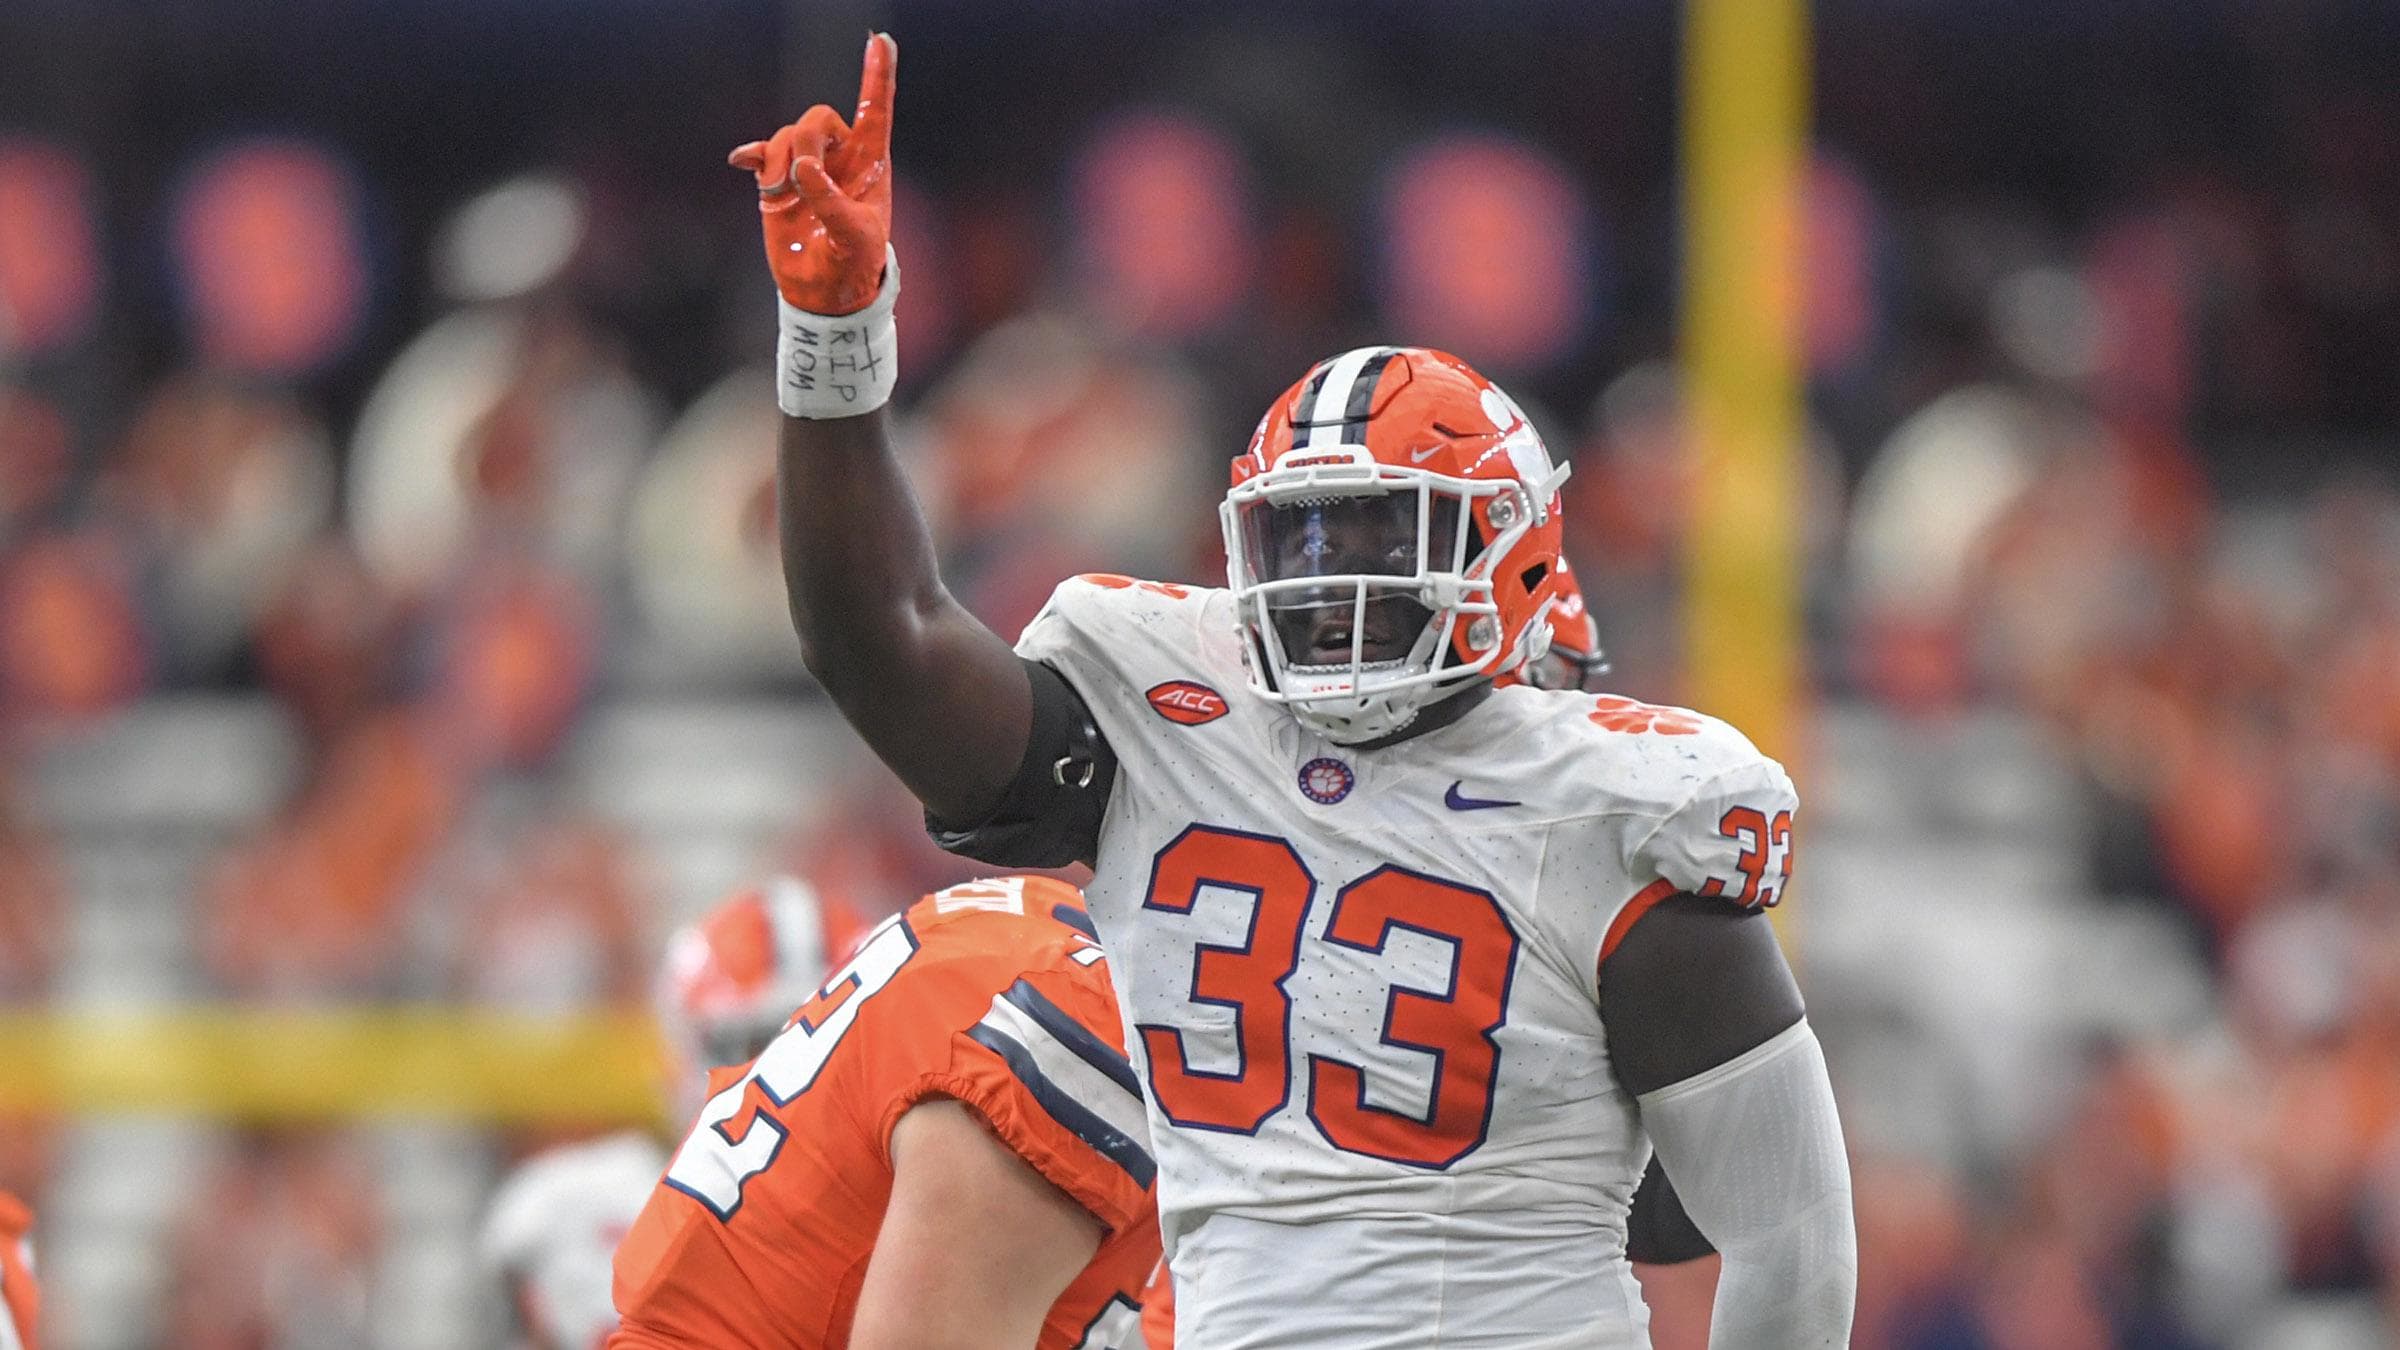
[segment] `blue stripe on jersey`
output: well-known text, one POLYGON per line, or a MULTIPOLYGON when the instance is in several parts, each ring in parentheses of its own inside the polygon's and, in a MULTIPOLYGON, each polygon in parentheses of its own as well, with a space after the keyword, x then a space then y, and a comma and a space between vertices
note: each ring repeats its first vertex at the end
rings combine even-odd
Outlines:
POLYGON ((1120 1086, 1139 1103, 1142 1096, 1140 1083, 1127 1058, 1049 1000, 1032 984, 1020 978, 1002 997, 1027 1015, 1061 1044, 1120 1086))
POLYGON ((1087 912, 1074 906, 1061 902, 1053 905, 1050 915, 1053 919, 1080 932, 1085 936, 1097 941, 1097 931, 1087 912))
POLYGON ((1063 1127, 1128 1174, 1136 1184, 1147 1189, 1155 1181, 1156 1167, 1151 1155, 1140 1143, 1123 1133, 1054 1084, 1041 1070, 1032 1052, 1015 1039, 989 1025, 978 1024, 966 1034, 998 1055, 1011 1069, 1042 1108, 1063 1127))

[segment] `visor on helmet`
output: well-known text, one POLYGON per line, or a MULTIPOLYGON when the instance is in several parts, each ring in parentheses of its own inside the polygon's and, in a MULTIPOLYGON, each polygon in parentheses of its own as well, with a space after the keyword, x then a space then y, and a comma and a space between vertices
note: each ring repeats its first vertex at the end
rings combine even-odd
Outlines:
POLYGON ((1243 504, 1242 519, 1252 575, 1260 582, 1359 574, 1414 578, 1421 573, 1427 553, 1436 555, 1435 567, 1456 566, 1459 505, 1455 495, 1434 495, 1430 512, 1424 510, 1426 494, 1406 491, 1324 498, 1280 505, 1263 500, 1243 504), (1429 517, 1430 528, 1420 531, 1420 517, 1429 517))
POLYGON ((1358 665, 1370 669, 1406 659, 1417 647, 1434 615, 1420 594, 1420 580, 1428 570, 1454 570, 1465 548, 1460 501, 1455 496, 1408 491, 1317 499, 1280 505, 1261 500, 1242 505, 1240 527, 1250 576, 1263 585, 1266 612, 1287 662, 1304 666, 1358 665))

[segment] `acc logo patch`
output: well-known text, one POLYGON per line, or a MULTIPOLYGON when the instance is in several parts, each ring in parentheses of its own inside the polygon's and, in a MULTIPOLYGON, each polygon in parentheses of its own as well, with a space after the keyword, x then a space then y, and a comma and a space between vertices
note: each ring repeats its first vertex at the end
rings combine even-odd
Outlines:
POLYGON ((1205 685, 1186 680, 1164 682, 1150 689, 1145 696, 1153 709, 1166 719, 1187 726, 1201 725, 1222 718, 1229 710, 1226 701, 1218 692, 1205 685))

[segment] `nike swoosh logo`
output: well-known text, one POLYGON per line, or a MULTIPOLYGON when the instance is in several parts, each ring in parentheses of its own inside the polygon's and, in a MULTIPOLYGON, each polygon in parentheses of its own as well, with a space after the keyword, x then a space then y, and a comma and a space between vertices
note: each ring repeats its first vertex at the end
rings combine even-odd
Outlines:
POLYGON ((1423 449, 1410 451, 1410 458, 1412 463, 1421 464, 1446 447, 1436 445, 1423 449))
POLYGON ((1455 811, 1469 811, 1522 805, 1520 801, 1508 800, 1472 798, 1462 794, 1463 780, 1453 782, 1445 794, 1444 805, 1455 811))

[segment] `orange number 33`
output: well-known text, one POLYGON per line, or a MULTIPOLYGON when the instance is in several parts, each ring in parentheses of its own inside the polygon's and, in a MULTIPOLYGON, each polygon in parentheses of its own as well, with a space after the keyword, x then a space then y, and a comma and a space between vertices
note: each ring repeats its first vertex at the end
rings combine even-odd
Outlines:
POLYGON ((1771 820, 1761 811, 1748 805, 1730 808, 1721 819, 1718 833, 1743 845, 1735 864, 1742 878, 1738 889, 1712 877, 1705 882, 1699 893, 1710 896, 1725 896, 1747 908, 1767 908, 1778 904, 1790 880, 1793 866, 1792 813, 1787 809, 1776 813, 1771 820), (1767 885, 1771 860, 1775 865, 1775 884, 1767 885))
POLYGON ((1232 1010, 1230 1035, 1189 1025, 1139 1023, 1154 1098, 1165 1115, 1182 1127, 1252 1135, 1290 1105, 1296 1081, 1306 1088, 1306 1117, 1338 1149, 1421 1168, 1444 1169, 1480 1146, 1487 1132, 1501 1064, 1496 1033, 1504 1023, 1520 943, 1497 901, 1485 891, 1386 864, 1336 891, 1324 926, 1324 943, 1380 958, 1397 929, 1433 939, 1449 947, 1449 976, 1431 988, 1393 982, 1385 993, 1381 1043, 1411 1053, 1427 1107, 1421 1112, 1371 1103, 1364 1067, 1328 1054, 1310 1054, 1296 1074, 1290 1042, 1294 995, 1286 988, 1303 961, 1303 933, 1319 884, 1293 847, 1279 838, 1195 824, 1158 854, 1145 909, 1188 915, 1204 887, 1245 894, 1251 907, 1242 944, 1195 943, 1189 1001, 1232 1010), (1233 1068, 1211 1071, 1191 1064, 1186 1039, 1197 1034, 1231 1042, 1233 1068))

